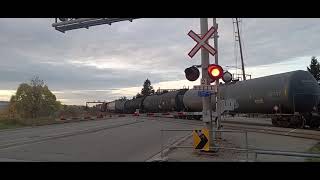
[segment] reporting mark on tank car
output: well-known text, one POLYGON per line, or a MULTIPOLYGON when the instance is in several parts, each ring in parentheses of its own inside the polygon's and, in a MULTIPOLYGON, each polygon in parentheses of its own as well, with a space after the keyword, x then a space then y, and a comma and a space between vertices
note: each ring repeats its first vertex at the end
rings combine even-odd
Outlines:
POLYGON ((256 99, 253 101, 257 104, 261 104, 265 102, 264 101, 263 98, 259 98, 261 99, 256 99))

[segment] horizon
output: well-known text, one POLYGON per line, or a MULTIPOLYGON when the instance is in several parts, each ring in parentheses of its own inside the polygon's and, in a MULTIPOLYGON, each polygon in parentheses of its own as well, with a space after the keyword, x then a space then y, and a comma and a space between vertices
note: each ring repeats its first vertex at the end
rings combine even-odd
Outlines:
MULTIPOLYGON (((199 64, 200 57, 199 53, 192 59, 186 55, 196 43, 187 34, 190 29, 199 33, 199 18, 164 18, 154 19, 148 18, 138 19, 131 22, 122 22, 116 23, 111 26, 100 26, 94 27, 89 30, 83 29, 62 33, 58 32, 51 27, 54 18, 49 19, 40 18, 8 19, 2 18, 0 30, 0 50, 3 57, 1 61, 3 68, 0 75, 0 101, 9 101, 20 83, 27 82, 36 74, 47 84, 49 88, 63 104, 72 105, 83 105, 87 101, 111 101, 125 95, 129 100, 140 91, 144 80, 148 78, 151 82, 154 89, 169 89, 186 87, 200 84, 200 80, 193 82, 187 81, 184 76, 184 69, 192 65, 199 64)), ((254 78, 298 70, 307 71, 312 56, 319 57, 320 49, 317 49, 318 33, 320 29, 319 19, 267 19, 242 18, 241 27, 241 37, 243 41, 244 62, 246 74, 251 74, 254 78)), ((238 48, 235 42, 231 18, 218 18, 219 30, 219 64, 223 66, 234 66, 241 67, 238 48)), ((233 73, 241 73, 240 69, 224 68, 233 73)), ((210 56, 211 61, 215 58, 210 56)))

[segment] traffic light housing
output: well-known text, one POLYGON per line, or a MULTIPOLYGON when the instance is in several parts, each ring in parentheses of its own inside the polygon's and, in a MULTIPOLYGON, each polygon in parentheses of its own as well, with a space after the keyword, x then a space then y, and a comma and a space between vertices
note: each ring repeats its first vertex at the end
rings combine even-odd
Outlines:
POLYGON ((232 74, 230 72, 226 71, 226 73, 225 71, 222 77, 222 80, 226 83, 228 83, 232 81, 232 74))
POLYGON ((223 76, 224 72, 223 74, 223 70, 221 66, 214 64, 212 64, 208 66, 208 73, 209 77, 213 80, 211 81, 215 81, 219 79, 223 76))
POLYGON ((191 81, 195 81, 199 78, 200 74, 200 72, 197 67, 193 66, 192 66, 188 68, 186 68, 184 72, 185 72, 185 76, 187 80, 191 81))

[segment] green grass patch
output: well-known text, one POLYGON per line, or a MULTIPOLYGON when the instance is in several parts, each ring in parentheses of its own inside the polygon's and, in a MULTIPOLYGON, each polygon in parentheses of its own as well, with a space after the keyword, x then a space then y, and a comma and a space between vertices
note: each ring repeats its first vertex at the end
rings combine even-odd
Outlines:
POLYGON ((38 126, 52 124, 56 123, 56 121, 55 119, 50 117, 44 118, 29 119, 25 118, 12 118, 0 117, 0 130, 2 129, 17 128, 27 126, 38 126))
POLYGON ((24 124, 20 122, 16 119, 9 119, 4 117, 0 117, 0 130, 4 129, 15 128, 21 127, 25 125, 24 124))
POLYGON ((5 129, 16 128, 24 126, 23 125, 6 123, 0 122, 0 130, 5 129))
MULTIPOLYGON (((320 154, 320 142, 318 143, 314 146, 311 148, 310 148, 309 152, 312 153, 316 153, 320 154)), ((320 158, 308 158, 307 161, 310 162, 320 162, 320 158)))

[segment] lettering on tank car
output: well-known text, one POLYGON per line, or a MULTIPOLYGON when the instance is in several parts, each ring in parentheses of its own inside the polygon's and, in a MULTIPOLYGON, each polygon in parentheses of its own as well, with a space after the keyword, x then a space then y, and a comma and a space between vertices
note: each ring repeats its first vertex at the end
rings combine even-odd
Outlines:
POLYGON ((264 101, 263 98, 259 98, 261 99, 256 99, 253 101, 257 104, 261 104, 265 102, 264 101))
MULTIPOLYGON (((269 94, 270 97, 280 97, 281 95, 281 91, 271 91, 269 94)), ((286 93, 286 90, 285 91, 286 93)))
POLYGON ((239 104, 236 100, 235 103, 234 108, 237 109, 239 108, 239 104))

